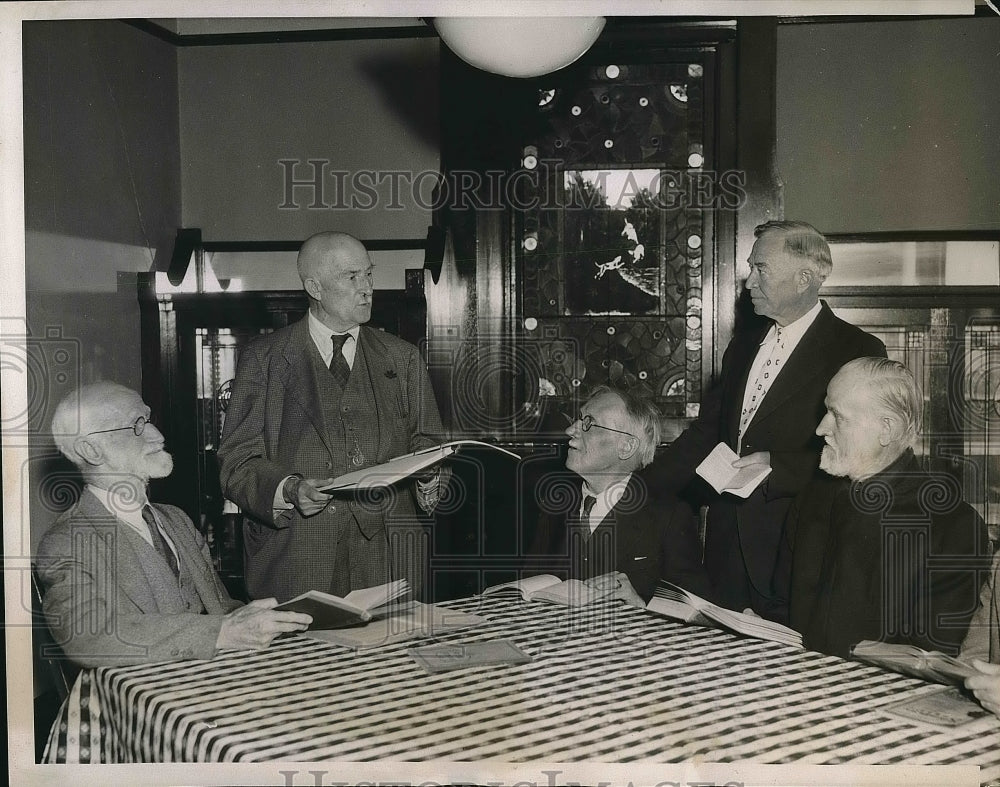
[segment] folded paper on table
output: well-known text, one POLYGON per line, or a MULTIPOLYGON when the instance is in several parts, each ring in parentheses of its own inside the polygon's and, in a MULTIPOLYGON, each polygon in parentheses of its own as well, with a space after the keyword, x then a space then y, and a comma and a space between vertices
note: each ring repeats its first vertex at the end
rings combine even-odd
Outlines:
POLYGON ((481 666, 488 666, 509 664, 514 665, 529 663, 533 658, 508 639, 500 639, 482 642, 433 645, 410 649, 407 652, 416 663, 432 674, 458 669, 481 666))
POLYGON ((740 458, 727 444, 720 442, 696 469, 697 474, 707 481, 719 494, 726 492, 742 498, 747 498, 771 472, 771 467, 757 464, 739 468, 733 467, 733 462, 740 458))
POLYGON ((482 624, 487 620, 481 616, 441 607, 414 602, 396 607, 386 616, 374 619, 363 626, 330 630, 312 630, 304 632, 304 636, 354 649, 366 649, 400 642, 415 638, 435 636, 452 631, 482 624))
POLYGON ((328 493, 371 489, 389 486, 433 466, 454 453, 463 446, 482 446, 498 451, 518 460, 520 456, 497 445, 475 440, 455 440, 398 457, 383 463, 347 473, 336 478, 329 484, 319 487, 319 491, 328 493))
POLYGON ((725 628, 752 638, 773 641, 802 648, 802 638, 799 632, 770 620, 720 607, 669 582, 662 581, 653 598, 648 602, 646 609, 652 612, 696 625, 725 628))
POLYGON ((989 712, 967 697, 961 694, 957 688, 951 687, 889 705, 881 709, 884 713, 933 726, 949 729, 963 726, 991 716, 989 712))

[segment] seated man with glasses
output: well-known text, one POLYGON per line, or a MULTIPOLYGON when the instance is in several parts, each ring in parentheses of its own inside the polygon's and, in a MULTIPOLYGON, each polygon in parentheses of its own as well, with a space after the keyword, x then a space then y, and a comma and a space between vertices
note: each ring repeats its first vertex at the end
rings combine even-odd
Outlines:
POLYGON ((569 443, 566 466, 572 473, 572 494, 566 494, 565 478, 544 479, 538 489, 541 514, 526 563, 526 569, 586 580, 616 572, 623 585, 616 595, 640 606, 650 599, 661 577, 704 597, 713 595, 701 562, 701 549, 695 517, 689 506, 670 495, 659 495, 635 473, 652 461, 660 434, 660 414, 653 404, 626 391, 598 386, 568 429, 569 443))
POLYGON ((149 409, 136 392, 111 382, 100 382, 77 389, 60 402, 53 416, 52 431, 59 450, 80 470, 86 485, 79 500, 48 529, 37 551, 36 564, 44 593, 43 611, 54 636, 70 660, 84 667, 212 658, 222 649, 261 649, 280 633, 304 630, 312 619, 307 615, 273 610, 275 599, 259 600, 245 606, 229 597, 214 570, 204 539, 180 508, 148 502, 147 486, 150 479, 167 477, 174 467, 171 455, 165 451, 163 435, 149 421, 149 409))

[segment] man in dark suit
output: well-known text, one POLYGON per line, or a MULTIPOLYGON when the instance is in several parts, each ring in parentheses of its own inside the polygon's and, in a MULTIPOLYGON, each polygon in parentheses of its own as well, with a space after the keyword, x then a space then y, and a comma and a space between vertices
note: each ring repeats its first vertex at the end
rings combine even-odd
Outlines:
POLYGON ((361 241, 342 233, 324 232, 307 239, 298 254, 298 271, 311 305, 306 319, 258 339, 242 349, 219 450, 222 490, 248 517, 245 527, 245 562, 247 587, 251 597, 274 596, 283 601, 312 588, 342 596, 350 591, 405 577, 419 595, 429 560, 426 527, 418 518, 414 499, 427 514, 436 507, 442 484, 440 472, 414 484, 395 486, 376 496, 326 495, 318 489, 339 475, 383 463, 391 458, 435 444, 442 428, 426 368, 417 348, 397 337, 362 326, 371 317, 373 264, 361 241))
POLYGON ((78 502, 58 519, 42 538, 35 560, 44 593, 43 610, 54 637, 70 660, 85 667, 213 657, 222 648, 263 648, 279 633, 304 629, 311 620, 307 615, 273 610, 275 599, 258 601, 245 606, 230 598, 215 573, 204 539, 180 508, 149 503, 146 494, 148 479, 168 476, 174 466, 158 429, 148 421, 150 411, 137 393, 114 383, 96 383, 72 392, 55 408, 52 430, 61 451, 80 470, 86 485, 78 502))
POLYGON ((924 471, 913 452, 923 402, 910 372, 901 363, 881 358, 860 358, 847 363, 829 383, 825 414, 816 431, 825 441, 818 475, 795 500, 787 519, 775 585, 776 598, 789 600, 789 624, 802 633, 805 647, 846 658, 852 645, 862 640, 876 640, 956 654, 968 629, 990 559, 986 527, 974 509, 962 500, 960 486, 947 474, 924 471))
POLYGON ((750 274, 745 283, 757 314, 768 319, 766 323, 735 335, 724 355, 720 383, 705 395, 698 418, 658 457, 647 478, 651 486, 678 489, 691 481, 696 468, 719 442, 726 444, 740 456, 735 467, 752 465, 771 468, 765 480, 746 498, 723 494, 712 499, 708 511, 704 562, 720 603, 734 609, 751 608, 759 612, 772 608, 771 585, 783 521, 793 498, 815 474, 823 442, 813 433, 823 414, 823 400, 828 382, 846 361, 863 356, 886 356, 883 342, 839 319, 818 297, 820 287, 833 268, 829 248, 821 233, 805 222, 772 221, 755 228, 756 241, 749 258, 750 274))
MULTIPOLYGON (((574 481, 570 495, 560 483, 549 487, 547 498, 540 500, 542 511, 526 568, 586 580, 617 572, 621 585, 618 596, 639 606, 650 600, 661 577, 704 597, 711 592, 701 562, 701 551, 695 519, 690 508, 668 493, 655 499, 635 472, 651 462, 660 437, 659 413, 653 404, 626 392, 600 386, 581 409, 580 415, 566 431, 570 437, 566 467, 582 479, 582 485, 574 481)), ((538 494, 547 495, 544 486, 538 494)))

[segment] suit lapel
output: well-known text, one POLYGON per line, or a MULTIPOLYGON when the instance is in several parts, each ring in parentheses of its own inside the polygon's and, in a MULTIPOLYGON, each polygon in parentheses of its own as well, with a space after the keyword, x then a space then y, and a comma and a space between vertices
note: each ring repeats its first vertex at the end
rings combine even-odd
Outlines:
POLYGON ((209 614, 216 614, 222 611, 221 599, 218 593, 214 577, 207 575, 205 571, 214 571, 210 564, 206 565, 200 554, 194 554, 199 548, 164 509, 158 505, 154 505, 161 523, 171 539, 178 553, 180 564, 189 576, 202 603, 209 614))
POLYGON ((294 326, 281 353, 287 364, 282 380, 287 395, 298 401, 302 410, 311 421, 331 455, 335 452, 329 441, 329 432, 323 409, 319 400, 319 388, 316 376, 316 363, 313 355, 319 355, 309 332, 307 315, 294 326))
POLYGON ((85 490, 81 497, 78 510, 81 516, 94 530, 97 535, 106 535, 114 526, 114 548, 110 556, 114 563, 114 569, 117 579, 115 590, 125 596, 142 611, 150 613, 157 612, 155 588, 167 580, 176 581, 165 562, 158 559, 154 561, 143 555, 146 547, 155 554, 155 550, 131 527, 118 519, 90 492, 85 490))
POLYGON ((777 377, 748 426, 748 431, 756 421, 761 420, 780 408, 783 403, 797 394, 800 389, 816 375, 823 371, 825 367, 824 347, 830 340, 830 326, 834 316, 828 306, 822 302, 821 311, 785 362, 785 368, 777 377))
POLYGON ((400 386, 397 370, 377 332, 362 325, 359 335, 358 354, 362 359, 375 399, 375 413, 378 424, 379 432, 377 440, 379 461, 385 461, 389 459, 390 442, 392 437, 386 419, 395 413, 403 414, 398 401, 400 386))

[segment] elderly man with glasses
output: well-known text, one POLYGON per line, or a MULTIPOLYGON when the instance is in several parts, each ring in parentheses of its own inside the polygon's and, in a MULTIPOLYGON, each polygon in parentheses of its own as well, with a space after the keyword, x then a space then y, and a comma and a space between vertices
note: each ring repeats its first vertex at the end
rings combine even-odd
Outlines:
POLYGON ((693 510, 672 495, 660 495, 634 473, 651 462, 660 436, 660 414, 653 404, 630 393, 603 386, 596 389, 567 430, 569 441, 566 466, 573 476, 544 479, 538 490, 541 514, 526 564, 528 569, 585 580, 616 573, 621 582, 618 596, 639 606, 650 599, 661 577, 705 597, 712 594, 701 561, 701 548, 693 510))
POLYGON ((274 610, 274 598, 243 605, 229 596, 215 573, 204 539, 180 508, 151 503, 146 496, 149 479, 167 477, 174 467, 171 455, 164 450, 164 437, 149 420, 149 409, 136 392, 108 381, 80 387, 58 403, 51 428, 59 450, 78 468, 86 485, 77 503, 59 517, 40 542, 35 563, 44 591, 43 610, 53 635, 71 661, 86 667, 211 658, 223 649, 261 649, 282 633, 306 629, 310 616, 274 610))

